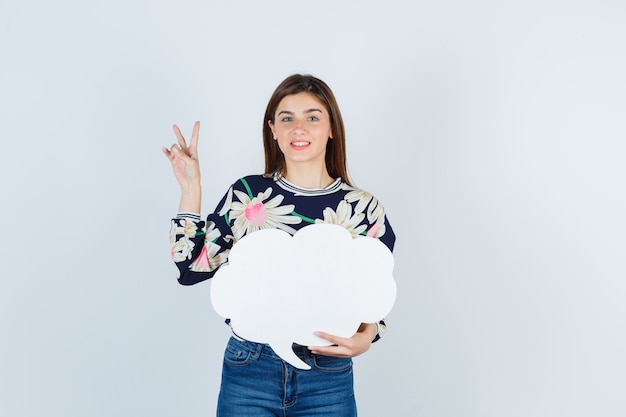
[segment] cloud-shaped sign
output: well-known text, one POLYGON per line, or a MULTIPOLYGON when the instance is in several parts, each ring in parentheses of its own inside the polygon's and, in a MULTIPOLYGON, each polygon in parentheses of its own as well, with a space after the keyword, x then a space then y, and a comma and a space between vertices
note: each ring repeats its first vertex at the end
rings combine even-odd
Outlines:
POLYGON ((260 343, 267 343, 285 361, 300 369, 311 369, 292 351, 292 343, 308 346, 327 346, 329 342, 314 335, 315 330, 343 337, 350 337, 355 334, 360 324, 377 322, 390 312, 396 297, 396 285, 393 276, 393 257, 389 249, 377 239, 368 237, 353 238, 344 227, 331 224, 316 224, 302 228, 293 236, 279 229, 260 230, 246 236, 236 243, 230 251, 228 264, 223 265, 212 279, 211 290, 211 301, 216 313, 230 319, 234 332, 242 338, 260 343))

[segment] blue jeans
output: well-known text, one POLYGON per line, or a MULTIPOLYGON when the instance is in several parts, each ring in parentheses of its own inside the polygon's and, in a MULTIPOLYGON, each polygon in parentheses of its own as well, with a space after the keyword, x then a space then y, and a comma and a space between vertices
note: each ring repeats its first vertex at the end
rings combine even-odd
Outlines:
POLYGON ((357 417, 353 385, 352 360, 327 356, 311 354, 306 347, 294 345, 294 352, 305 362, 311 366, 312 370, 300 370, 282 360, 268 345, 245 341, 241 341, 231 337, 226 348, 223 365, 221 387, 218 400, 217 417, 255 417, 278 416, 282 417, 311 416, 357 417))

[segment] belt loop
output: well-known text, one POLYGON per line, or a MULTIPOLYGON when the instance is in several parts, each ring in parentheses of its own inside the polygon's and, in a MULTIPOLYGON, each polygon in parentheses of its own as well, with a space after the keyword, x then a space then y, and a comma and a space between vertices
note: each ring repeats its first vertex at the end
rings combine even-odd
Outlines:
POLYGON ((253 359, 258 359, 261 355, 264 345, 260 343, 253 342, 249 342, 249 343, 253 343, 256 347, 253 357, 255 358, 253 359))

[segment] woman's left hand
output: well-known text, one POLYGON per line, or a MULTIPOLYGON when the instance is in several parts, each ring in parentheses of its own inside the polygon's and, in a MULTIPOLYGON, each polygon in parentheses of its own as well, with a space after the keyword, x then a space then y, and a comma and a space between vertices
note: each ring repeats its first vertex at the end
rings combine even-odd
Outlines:
POLYGON ((357 356, 368 351, 376 334, 376 325, 372 323, 362 323, 356 333, 351 338, 344 338, 332 335, 322 332, 316 332, 315 334, 333 344, 332 346, 309 346, 308 348, 312 353, 317 354, 345 358, 357 356))

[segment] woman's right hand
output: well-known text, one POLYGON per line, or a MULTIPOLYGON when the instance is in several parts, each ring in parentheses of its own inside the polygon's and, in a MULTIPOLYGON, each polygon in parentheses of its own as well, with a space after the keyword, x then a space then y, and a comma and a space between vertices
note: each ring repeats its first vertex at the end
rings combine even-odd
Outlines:
POLYGON ((181 188, 182 195, 179 210, 200 213, 201 189, 201 178, 197 151, 200 123, 198 120, 194 125, 189 147, 177 125, 172 126, 178 141, 169 148, 165 147, 162 148, 164 154, 169 160, 171 164, 176 178, 181 188))
POLYGON ((177 137, 178 143, 172 145, 169 149, 165 147, 162 148, 164 155, 169 159, 175 174, 176 178, 180 185, 183 191, 200 186, 200 171, 198 159, 197 148, 200 124, 198 120, 194 125, 190 144, 187 146, 186 142, 178 126, 174 124, 173 129, 177 137))

